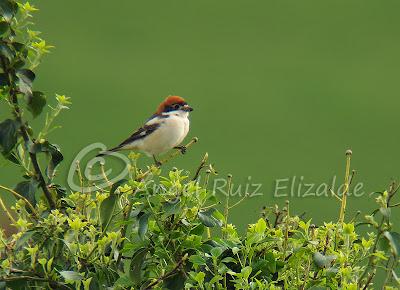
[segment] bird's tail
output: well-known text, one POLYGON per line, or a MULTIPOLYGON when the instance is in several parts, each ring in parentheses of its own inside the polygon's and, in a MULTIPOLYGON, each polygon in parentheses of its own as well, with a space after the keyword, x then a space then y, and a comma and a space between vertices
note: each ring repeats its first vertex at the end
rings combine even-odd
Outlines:
POLYGON ((95 156, 98 157, 99 157, 112 154, 112 153, 120 150, 121 148, 121 146, 116 146, 116 147, 106 150, 99 152, 100 153, 95 156))

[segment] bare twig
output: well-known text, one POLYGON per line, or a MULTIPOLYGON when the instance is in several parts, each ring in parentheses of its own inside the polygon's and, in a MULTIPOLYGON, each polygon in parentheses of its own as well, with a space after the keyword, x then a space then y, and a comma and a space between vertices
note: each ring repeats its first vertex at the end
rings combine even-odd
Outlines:
POLYGON ((198 168, 197 169, 195 174, 192 180, 196 181, 198 178, 202 169, 204 168, 206 163, 208 159, 208 153, 205 153, 204 157, 203 157, 201 162, 198 168))
POLYGON ((347 150, 346 153, 346 168, 345 177, 344 188, 342 197, 341 210, 340 208, 339 223, 341 223, 341 225, 344 221, 346 210, 347 195, 349 190, 350 170, 350 164, 352 152, 351 150, 347 150))

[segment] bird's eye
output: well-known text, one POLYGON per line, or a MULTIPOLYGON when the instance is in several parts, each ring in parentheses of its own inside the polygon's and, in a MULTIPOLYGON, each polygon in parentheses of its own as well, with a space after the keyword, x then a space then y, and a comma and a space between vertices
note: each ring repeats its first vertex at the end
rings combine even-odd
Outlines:
POLYGON ((180 106, 179 104, 175 104, 174 106, 173 104, 173 108, 177 110, 178 108, 179 110, 180 106))

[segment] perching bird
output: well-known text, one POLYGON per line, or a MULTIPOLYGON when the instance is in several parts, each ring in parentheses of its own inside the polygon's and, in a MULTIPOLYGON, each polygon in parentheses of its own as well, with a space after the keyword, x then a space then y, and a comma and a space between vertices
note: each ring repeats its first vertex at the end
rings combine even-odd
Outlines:
POLYGON ((111 149, 104 151, 96 156, 101 156, 122 150, 137 150, 143 152, 149 156, 153 156, 154 160, 157 165, 161 165, 159 161, 157 161, 156 156, 160 154, 164 153, 173 148, 181 150, 184 154, 186 150, 185 146, 179 146, 186 136, 189 130, 189 112, 194 111, 185 101, 182 97, 176 96, 169 96, 160 104, 155 114, 150 117, 145 124, 119 145, 111 149))

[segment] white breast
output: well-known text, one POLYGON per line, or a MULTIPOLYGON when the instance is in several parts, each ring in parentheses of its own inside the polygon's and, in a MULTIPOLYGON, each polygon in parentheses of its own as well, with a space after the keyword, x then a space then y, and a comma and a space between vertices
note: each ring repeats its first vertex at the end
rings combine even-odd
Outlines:
POLYGON ((137 149, 142 151, 149 155, 157 155, 165 152, 180 144, 186 136, 189 130, 189 121, 187 112, 174 113, 174 114, 170 113, 168 118, 161 119, 161 123, 160 127, 156 129, 153 133, 146 137, 141 140, 137 145, 137 149))

